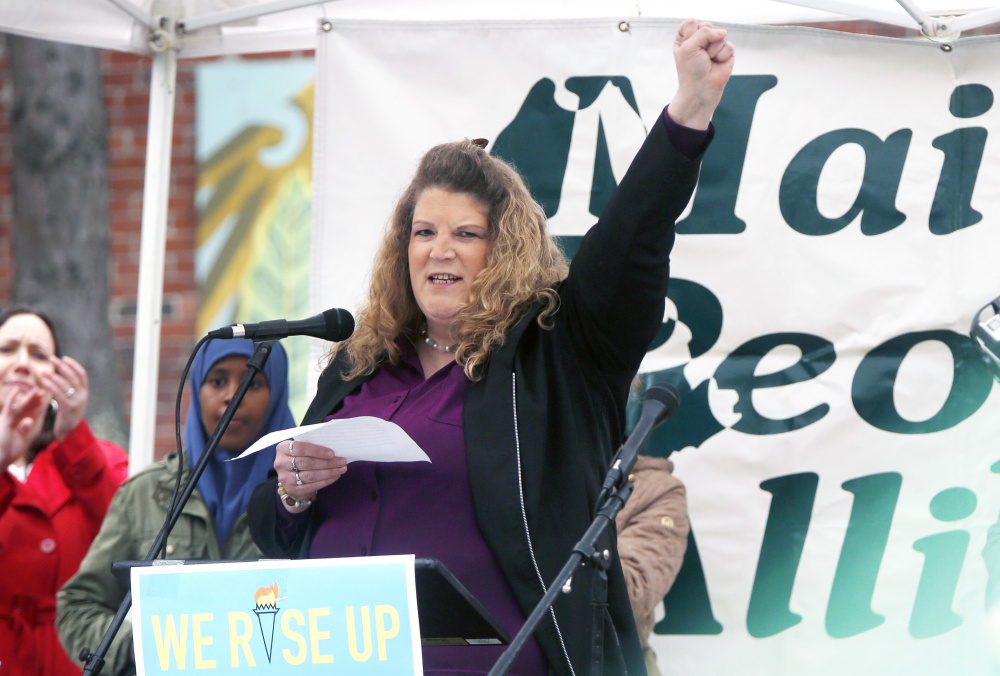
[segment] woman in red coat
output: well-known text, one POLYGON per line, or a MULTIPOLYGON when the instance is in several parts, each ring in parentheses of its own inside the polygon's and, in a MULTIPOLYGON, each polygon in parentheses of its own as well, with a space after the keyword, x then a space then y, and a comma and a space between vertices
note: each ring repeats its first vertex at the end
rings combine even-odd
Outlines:
POLYGON ((71 357, 60 358, 52 323, 42 315, 26 307, 15 307, 0 313, 0 672, 5 676, 75 676, 83 671, 61 646, 54 625, 56 591, 77 569, 99 529, 112 496, 127 475, 128 456, 118 446, 95 438, 84 418, 88 399, 87 371, 71 357))

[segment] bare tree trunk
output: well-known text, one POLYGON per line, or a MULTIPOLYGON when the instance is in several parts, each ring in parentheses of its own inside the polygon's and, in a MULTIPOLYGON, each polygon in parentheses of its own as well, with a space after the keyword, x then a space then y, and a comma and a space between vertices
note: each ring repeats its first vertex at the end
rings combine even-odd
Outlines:
POLYGON ((12 237, 15 269, 13 288, 14 302, 29 304, 50 314, 56 326, 62 352, 79 360, 88 371, 91 392, 87 419, 97 435, 123 445, 127 441, 126 423, 109 317, 110 267, 108 201, 108 157, 100 53, 93 49, 8 35, 7 42, 14 95, 12 108, 14 228, 12 237))

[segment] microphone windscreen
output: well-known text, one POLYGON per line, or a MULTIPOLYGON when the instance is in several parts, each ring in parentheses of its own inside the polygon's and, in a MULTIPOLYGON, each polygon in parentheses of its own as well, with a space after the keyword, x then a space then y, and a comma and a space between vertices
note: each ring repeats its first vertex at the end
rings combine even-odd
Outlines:
POLYGON ((355 326, 354 318, 351 313, 346 310, 337 308, 332 308, 322 312, 325 322, 325 331, 323 339, 333 342, 338 342, 347 339, 353 333, 355 326))
POLYGON ((664 410, 659 417, 659 423, 674 415, 679 408, 681 401, 680 394, 676 387, 668 383, 661 382, 653 385, 648 388, 644 396, 644 402, 651 401, 656 401, 660 403, 664 406, 664 410))

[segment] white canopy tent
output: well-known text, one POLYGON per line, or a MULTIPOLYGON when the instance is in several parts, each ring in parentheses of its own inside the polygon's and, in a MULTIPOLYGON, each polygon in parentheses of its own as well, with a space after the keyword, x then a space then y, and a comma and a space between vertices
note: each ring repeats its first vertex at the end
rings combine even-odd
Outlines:
POLYGON ((449 0, 341 0, 321 3, 314 0, 48 0, 43 2, 13 0, 0 6, 0 31, 150 56, 153 60, 144 192, 130 428, 131 470, 135 472, 152 461, 159 357, 164 257, 177 59, 315 48, 317 31, 341 21, 382 19, 424 21, 607 18, 671 18, 691 16, 722 23, 771 24, 806 23, 859 19, 920 30, 931 39, 946 41, 966 31, 1000 21, 1000 6, 986 7, 974 0, 790 0, 580 0, 570 3, 557 0, 514 0, 472 3, 449 0))
POLYGON ((169 45, 182 58, 312 48, 318 20, 418 20, 427 21, 618 17, 643 16, 664 18, 690 16, 731 23, 776 24, 861 19, 918 30, 933 36, 945 37, 1000 21, 1000 7, 973 0, 703 0, 582 0, 570 3, 553 0, 515 0, 499 3, 465 3, 452 0, 425 0, 417 3, 398 0, 147 0, 88 0, 76 3, 60 0, 37 3, 15 0, 0 8, 0 31, 152 56, 169 45))

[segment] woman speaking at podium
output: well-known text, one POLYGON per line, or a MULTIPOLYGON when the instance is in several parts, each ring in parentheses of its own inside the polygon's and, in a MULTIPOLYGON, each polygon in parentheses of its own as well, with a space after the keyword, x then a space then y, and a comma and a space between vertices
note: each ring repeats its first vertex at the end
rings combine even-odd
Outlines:
MULTIPOLYGON (((600 485, 613 454, 623 438, 628 386, 662 320, 674 223, 693 193, 701 155, 711 136, 709 123, 733 67, 733 49, 722 30, 689 19, 680 27, 673 47, 679 78, 678 93, 655 124, 597 224, 587 234, 571 268, 547 231, 544 213, 513 168, 486 153, 483 140, 448 143, 430 149, 398 203, 374 263, 371 286, 353 337, 335 347, 303 423, 373 415, 398 423, 430 457, 432 463, 347 463, 332 449, 304 442, 279 443, 274 466, 277 477, 256 488, 249 509, 252 535, 266 557, 335 557, 406 554, 440 559, 508 631, 515 635, 590 523, 600 485)), ((588 568, 574 576, 574 593, 562 596, 512 666, 510 674, 587 673, 592 650, 588 568)), ((498 658, 502 647, 424 647, 425 674, 486 674, 498 658)), ((609 573, 610 612, 630 674, 645 673, 621 566, 615 561, 609 573)), ((606 640, 605 667, 617 672, 617 650, 606 640)))

